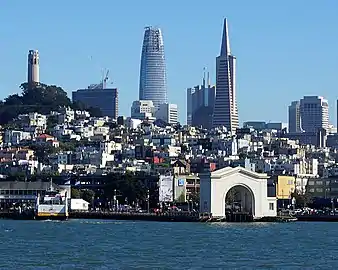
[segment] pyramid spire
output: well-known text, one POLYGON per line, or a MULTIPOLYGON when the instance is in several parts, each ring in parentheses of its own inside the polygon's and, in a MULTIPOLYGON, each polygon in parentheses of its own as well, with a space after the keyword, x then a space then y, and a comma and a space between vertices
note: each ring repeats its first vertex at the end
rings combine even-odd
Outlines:
POLYGON ((220 56, 225 56, 230 55, 230 44, 229 40, 228 27, 227 20, 226 18, 224 19, 223 34, 222 38, 221 49, 220 56))

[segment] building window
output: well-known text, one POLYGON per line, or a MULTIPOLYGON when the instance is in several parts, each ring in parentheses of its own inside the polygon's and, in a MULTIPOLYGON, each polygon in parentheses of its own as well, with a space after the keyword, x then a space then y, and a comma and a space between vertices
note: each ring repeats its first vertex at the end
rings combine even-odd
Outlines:
POLYGON ((274 203, 269 203, 269 210, 274 210, 274 203))

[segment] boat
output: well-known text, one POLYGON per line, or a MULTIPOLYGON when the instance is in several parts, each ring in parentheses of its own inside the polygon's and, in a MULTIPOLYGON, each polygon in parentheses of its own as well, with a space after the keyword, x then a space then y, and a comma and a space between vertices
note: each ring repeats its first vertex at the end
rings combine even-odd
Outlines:
POLYGON ((38 194, 36 199, 35 208, 34 218, 37 220, 67 220, 69 215, 68 210, 68 200, 67 191, 63 197, 60 192, 53 189, 52 180, 50 187, 45 193, 43 197, 40 197, 40 194, 38 194))

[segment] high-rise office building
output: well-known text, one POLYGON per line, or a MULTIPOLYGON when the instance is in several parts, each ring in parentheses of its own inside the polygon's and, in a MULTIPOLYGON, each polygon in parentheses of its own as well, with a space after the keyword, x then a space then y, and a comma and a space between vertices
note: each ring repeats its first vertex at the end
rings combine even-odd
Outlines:
POLYGON ((213 127, 217 127, 224 126, 230 131, 234 133, 239 126, 238 111, 237 107, 236 94, 236 58, 231 54, 230 49, 230 45, 228 33, 228 28, 227 21, 228 20, 224 19, 224 24, 222 40, 221 45, 220 55, 216 59, 216 95, 213 116, 213 127))
POLYGON ((338 99, 337 101, 337 116, 336 120, 337 122, 337 126, 336 127, 338 132, 338 99))
POLYGON ((167 123, 170 124, 176 124, 178 121, 178 108, 176 104, 174 104, 164 103, 160 105, 158 110, 155 113, 156 118, 162 120, 167 123))
POLYGON ((27 82, 29 86, 39 84, 40 80, 39 75, 39 54, 37 50, 29 50, 28 57, 28 67, 27 82))
POLYGON ((72 98, 73 102, 79 102, 88 108, 92 107, 95 108, 99 108, 104 116, 108 116, 116 120, 118 116, 118 90, 115 88, 98 89, 98 88, 93 89, 92 87, 87 89, 80 89, 76 91, 72 92, 72 98))
POLYGON ((329 106, 327 100, 320 96, 304 96, 300 101, 300 109, 301 123, 301 127, 304 132, 317 132, 323 129, 327 131, 329 126, 329 111, 328 113, 329 106))
POLYGON ((136 119, 145 120, 154 118, 155 109, 152 101, 150 100, 137 100, 139 101, 134 101, 131 108, 131 118, 136 119))
POLYGON ((211 86, 209 76, 209 72, 208 75, 207 84, 204 73, 203 81, 202 85, 187 89, 187 124, 198 127, 202 126, 203 128, 210 129, 212 128, 212 121, 216 90, 216 86, 211 86))
POLYGON ((167 79, 164 48, 163 39, 161 31, 159 28, 150 27, 146 27, 145 30, 142 51, 141 58, 140 73, 139 96, 139 100, 152 100, 156 110, 159 108, 160 104, 167 103, 167 79))
POLYGON ((187 125, 191 126, 192 124, 192 117, 193 109, 192 111, 193 105, 193 94, 195 91, 196 86, 195 88, 187 88, 186 103, 187 101, 186 108, 186 121, 187 125))
POLYGON ((288 108, 288 129, 289 133, 294 133, 301 132, 301 121, 300 106, 300 102, 298 101, 292 101, 292 102, 288 108))

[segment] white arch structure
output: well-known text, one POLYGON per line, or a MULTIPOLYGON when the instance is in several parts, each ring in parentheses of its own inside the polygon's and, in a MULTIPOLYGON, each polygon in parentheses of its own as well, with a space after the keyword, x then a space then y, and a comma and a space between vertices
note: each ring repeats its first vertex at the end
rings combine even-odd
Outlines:
POLYGON ((211 172, 208 172, 200 174, 200 209, 201 213, 210 213, 215 217, 225 217, 225 200, 228 193, 233 187, 240 187, 240 195, 242 203, 246 210, 252 211, 253 216, 257 219, 268 216, 276 216, 277 214, 276 197, 268 197, 267 190, 267 181, 268 177, 266 174, 256 173, 241 167, 231 168, 233 167, 228 167, 211 172))
POLYGON ((241 206, 241 211, 249 213, 255 214, 255 199, 254 194, 250 187, 244 184, 239 184, 232 187, 230 187, 225 191, 224 196, 224 201, 226 205, 227 198, 230 194, 231 197, 231 191, 234 191, 236 195, 233 201, 234 202, 239 202, 241 206))

